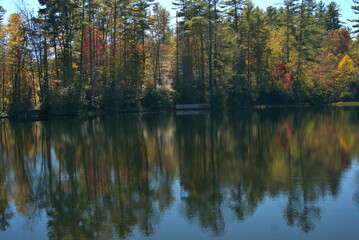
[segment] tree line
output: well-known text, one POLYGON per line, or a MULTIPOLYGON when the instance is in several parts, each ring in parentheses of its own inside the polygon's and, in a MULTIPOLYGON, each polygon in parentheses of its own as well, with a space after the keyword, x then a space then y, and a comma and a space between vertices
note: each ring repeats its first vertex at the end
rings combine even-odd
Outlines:
MULTIPOLYGON (((327 4, 313 0, 284 0, 280 6, 269 6, 265 11, 248 0, 177 0, 172 3, 176 9, 175 24, 171 24, 170 12, 152 0, 39 0, 41 8, 36 12, 23 3, 19 7, 18 12, 10 16, 6 23, 3 18, 5 11, 0 8, 0 51, 1 111, 15 111, 39 107, 49 113, 75 113, 79 111, 101 111, 113 112, 122 110, 157 109, 169 109, 176 103, 211 103, 214 107, 305 102, 316 103, 359 100, 358 72, 359 56, 358 40, 352 38, 350 31, 342 25, 339 5, 334 2, 327 4)), ((354 0, 352 8, 358 14, 359 2, 354 0)), ((353 20, 355 35, 358 20, 353 20)))

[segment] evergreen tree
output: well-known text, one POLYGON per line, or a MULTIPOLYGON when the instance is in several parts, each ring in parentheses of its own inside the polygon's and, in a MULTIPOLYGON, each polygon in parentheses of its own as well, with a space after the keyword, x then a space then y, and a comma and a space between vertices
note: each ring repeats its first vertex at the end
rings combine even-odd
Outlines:
POLYGON ((327 16, 326 21, 326 25, 327 31, 336 30, 341 28, 340 13, 339 14, 340 10, 339 7, 335 2, 331 2, 327 7, 327 11, 326 12, 327 16))
MULTIPOLYGON (((353 5, 351 7, 355 14, 358 15, 359 15, 359 0, 353 0, 353 5)), ((354 23, 353 26, 354 30, 353 33, 359 33, 359 19, 354 19, 350 21, 354 23)))
POLYGON ((284 0, 285 18, 286 38, 286 63, 290 63, 290 36, 293 35, 294 37, 295 33, 295 16, 296 18, 298 12, 298 8, 297 3, 296 5, 297 0, 284 0))

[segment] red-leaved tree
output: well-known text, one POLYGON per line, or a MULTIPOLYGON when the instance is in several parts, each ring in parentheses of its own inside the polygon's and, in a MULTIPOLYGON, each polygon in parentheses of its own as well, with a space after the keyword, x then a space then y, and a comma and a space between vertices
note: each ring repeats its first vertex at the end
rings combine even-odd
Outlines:
POLYGON ((90 40, 91 38, 92 61, 93 67, 98 67, 103 65, 103 55, 106 48, 106 44, 103 44, 103 39, 100 32, 98 32, 96 28, 86 28, 84 34, 84 49, 83 53, 84 61, 84 70, 87 74, 90 70, 90 40), (90 35, 91 33, 91 37, 90 39, 90 35))
POLYGON ((289 66, 286 64, 282 63, 281 65, 280 63, 274 73, 275 79, 275 80, 278 85, 284 92, 288 93, 292 88, 293 83, 289 72, 289 66))

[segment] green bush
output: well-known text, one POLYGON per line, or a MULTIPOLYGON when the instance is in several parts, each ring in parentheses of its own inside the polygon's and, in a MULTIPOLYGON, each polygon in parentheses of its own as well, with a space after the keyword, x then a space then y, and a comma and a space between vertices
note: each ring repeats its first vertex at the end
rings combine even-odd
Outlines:
POLYGON ((123 107, 123 103, 121 101, 123 97, 123 91, 118 85, 112 84, 105 88, 104 94, 103 94, 100 102, 100 106, 101 110, 107 112, 107 113, 111 113, 119 111, 123 107))
POLYGON ((169 85, 162 85, 164 86, 150 87, 145 90, 144 96, 142 100, 142 106, 145 108, 154 110, 158 110, 162 109, 164 110, 168 110, 173 108, 173 104, 174 92, 171 86, 169 85))
POLYGON ((212 106, 212 108, 217 109, 223 109, 224 105, 226 104, 227 98, 226 93, 224 89, 219 87, 215 87, 213 90, 213 98, 211 102, 212 106))
POLYGON ((18 112, 25 111, 33 108, 33 103, 31 98, 32 96, 31 91, 27 91, 24 93, 22 93, 22 95, 15 99, 14 95, 12 101, 9 106, 8 111, 9 116, 12 116, 17 115, 18 112))
POLYGON ((71 87, 63 88, 59 88, 51 89, 45 99, 41 106, 41 111, 42 109, 45 114, 56 115, 66 115, 70 114, 71 115, 76 114, 79 112, 80 106, 80 95, 77 90, 73 87, 69 86, 71 87))
POLYGON ((141 109, 141 95, 139 90, 134 86, 130 86, 126 84, 124 84, 122 85, 123 93, 120 100, 122 104, 121 105, 121 109, 127 111, 137 111, 141 109))

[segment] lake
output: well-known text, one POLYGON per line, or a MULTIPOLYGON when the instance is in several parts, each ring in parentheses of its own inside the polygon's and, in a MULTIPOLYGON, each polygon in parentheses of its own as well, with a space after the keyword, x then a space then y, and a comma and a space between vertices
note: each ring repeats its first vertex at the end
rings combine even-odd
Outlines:
POLYGON ((83 120, 75 118, 30 122, 11 122, 7 120, 0 121, 0 239, 212 239, 359 239, 359 108, 319 108, 244 110, 227 113, 189 112, 154 114, 133 114, 83 120))

